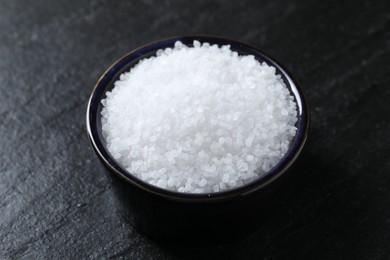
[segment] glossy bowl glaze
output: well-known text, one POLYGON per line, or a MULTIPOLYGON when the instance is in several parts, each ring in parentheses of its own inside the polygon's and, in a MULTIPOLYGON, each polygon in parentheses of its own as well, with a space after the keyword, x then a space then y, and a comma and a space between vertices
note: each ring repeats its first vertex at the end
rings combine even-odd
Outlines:
POLYGON ((136 228, 154 237, 182 239, 232 235, 250 230, 272 206, 272 198, 278 196, 277 192, 282 189, 285 178, 288 174, 287 170, 299 155, 307 138, 309 123, 309 116, 307 103, 302 90, 298 83, 282 65, 258 49, 243 43, 223 38, 210 36, 183 36, 165 39, 145 45, 128 53, 113 64, 99 79, 93 90, 88 104, 86 120, 88 135, 95 153, 107 171, 115 191, 118 196, 118 206, 122 216, 129 220, 136 228), (101 101, 105 97, 105 93, 113 88, 113 83, 118 79, 120 74, 129 70, 142 59, 155 55, 157 50, 172 47, 177 40, 190 47, 194 40, 220 45, 230 45, 232 49, 242 55, 254 55, 257 60, 275 66, 277 74, 281 76, 294 98, 298 106, 297 132, 286 154, 275 167, 270 170, 266 175, 238 188, 215 193, 193 194, 171 191, 151 185, 139 179, 121 167, 107 150, 101 129, 100 113, 102 108, 101 101))

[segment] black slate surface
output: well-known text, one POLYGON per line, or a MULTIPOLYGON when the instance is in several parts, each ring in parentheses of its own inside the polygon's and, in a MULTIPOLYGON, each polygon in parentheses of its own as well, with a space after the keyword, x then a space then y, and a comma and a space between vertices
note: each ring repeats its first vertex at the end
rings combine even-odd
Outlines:
POLYGON ((151 0, 137 1, 0 0, 0 156, 0 259, 117 259, 186 259, 190 258, 231 259, 387 259, 390 254, 390 31, 390 5, 384 1, 156 1, 151 0), (118 216, 108 182, 88 142, 85 127, 85 110, 91 88, 105 69, 126 52, 145 43, 169 36, 194 33, 215 34, 247 42, 264 50, 281 61, 295 74, 305 89, 311 109, 312 125, 309 139, 301 157, 293 169, 296 173, 295 188, 263 227, 247 237, 232 242, 206 246, 194 246, 187 248, 163 245, 140 234, 118 216))

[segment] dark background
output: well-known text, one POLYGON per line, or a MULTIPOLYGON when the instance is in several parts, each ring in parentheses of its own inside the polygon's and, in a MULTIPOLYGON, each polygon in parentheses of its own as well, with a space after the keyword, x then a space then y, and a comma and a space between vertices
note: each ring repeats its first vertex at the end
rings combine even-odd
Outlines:
POLYGON ((138 1, 0 0, 0 248, 0 259, 69 259, 90 258, 169 259, 173 258, 248 259, 385 259, 390 257, 390 32, 390 5, 384 1, 212 1, 138 1), (118 216, 110 186, 88 142, 85 126, 85 114, 88 97, 94 84, 105 69, 125 53, 143 44, 169 36, 194 33, 215 34, 247 42, 260 48, 284 63, 300 81, 307 95, 311 109, 312 125, 308 142, 295 167, 294 189, 261 228, 245 238, 238 238, 232 242, 207 246, 179 247, 167 247, 140 234, 118 216))

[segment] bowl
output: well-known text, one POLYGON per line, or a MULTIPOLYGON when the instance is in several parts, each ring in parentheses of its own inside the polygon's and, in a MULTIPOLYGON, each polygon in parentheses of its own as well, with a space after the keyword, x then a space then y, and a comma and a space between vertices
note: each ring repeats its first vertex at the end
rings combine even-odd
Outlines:
POLYGON ((113 190, 117 196, 118 210, 122 216, 139 230, 153 237, 163 239, 175 239, 202 238, 215 236, 222 237, 231 237, 239 233, 243 233, 253 229, 273 206, 273 200, 283 188, 290 173, 288 170, 300 153, 307 138, 309 123, 309 113, 305 96, 300 86, 288 70, 273 58, 256 48, 238 41, 212 36, 181 36, 161 40, 144 45, 126 54, 105 71, 94 87, 88 103, 86 118, 87 129, 90 142, 97 156, 106 170, 112 184, 113 190), (194 40, 220 45, 230 45, 232 50, 242 55, 252 55, 259 61, 275 67, 276 73, 280 75, 297 103, 298 119, 296 123, 297 131, 285 156, 267 174, 245 185, 229 190, 214 193, 194 194, 171 191, 154 186, 141 180, 122 168, 109 152, 102 134, 100 115, 102 107, 101 100, 105 97, 105 93, 113 88, 113 83, 118 79, 120 74, 129 70, 142 59, 155 55, 157 50, 172 47, 177 40, 191 47, 194 40))

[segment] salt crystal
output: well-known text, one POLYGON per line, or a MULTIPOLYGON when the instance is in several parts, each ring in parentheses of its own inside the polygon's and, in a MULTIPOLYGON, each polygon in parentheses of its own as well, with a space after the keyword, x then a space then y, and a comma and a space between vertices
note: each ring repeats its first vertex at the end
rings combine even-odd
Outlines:
POLYGON ((276 74, 275 68, 263 62, 259 62, 252 56, 240 56, 227 45, 220 47, 197 41, 193 41, 193 47, 189 47, 178 41, 173 47, 157 51, 156 56, 141 60, 131 70, 120 75, 112 90, 106 93, 106 98, 101 101, 103 107, 101 113, 102 131, 109 151, 115 160, 130 173, 152 185, 179 192, 202 193, 217 192, 237 187, 262 176, 274 167, 288 151, 291 141, 296 133, 297 107, 281 76, 276 74))
POLYGON ((246 161, 249 162, 253 161, 254 157, 253 155, 247 155, 246 157, 246 161))

